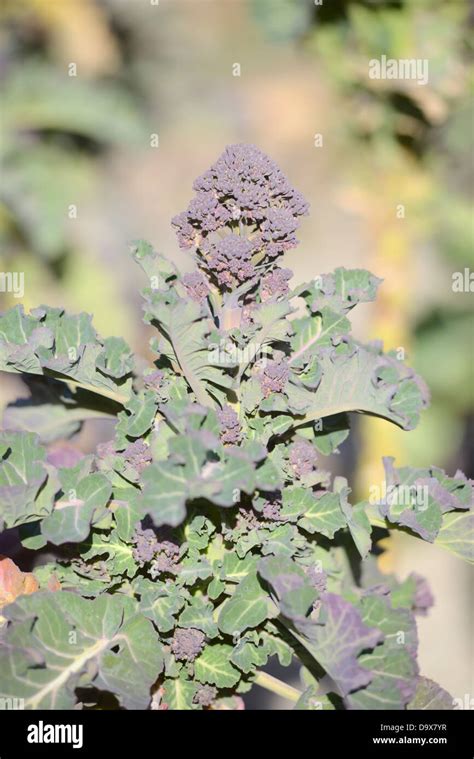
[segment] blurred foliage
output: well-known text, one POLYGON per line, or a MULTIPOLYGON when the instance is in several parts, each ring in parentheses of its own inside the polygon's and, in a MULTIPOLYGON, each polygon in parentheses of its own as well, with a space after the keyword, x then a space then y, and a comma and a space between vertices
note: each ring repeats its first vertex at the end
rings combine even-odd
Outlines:
POLYGON ((91 291, 91 281, 100 282, 102 293, 97 300, 89 298, 90 307, 99 306, 110 270, 106 272, 103 263, 89 255, 86 277, 71 276, 78 269, 71 259, 84 256, 87 243, 75 222, 75 211, 98 195, 108 153, 116 148, 141 146, 147 138, 144 109, 137 94, 123 76, 119 42, 104 11, 93 0, 69 0, 61 4, 48 0, 8 0, 0 9, 0 36, 3 51, 0 63, 0 84, 2 92, 2 135, 0 153, 2 180, 0 188, 0 266, 5 270, 25 268, 28 279, 27 296, 42 290, 43 297, 68 299, 68 293, 81 298, 81 290, 91 291))
POLYGON ((314 3, 304 0, 297 2, 290 0, 250 0, 250 7, 255 21, 263 27, 267 36, 274 42, 287 42, 304 35, 311 23, 314 3))
POLYGON ((3 232, 6 238, 4 245, 12 250, 26 242, 31 252, 49 260, 56 259, 67 251, 70 245, 68 207, 70 203, 78 204, 94 183, 98 161, 103 150, 130 140, 139 140, 142 132, 132 100, 113 82, 98 82, 71 77, 36 61, 10 67, 3 83, 3 120, 2 161, 4 171, 0 197, 5 205, 3 232))
POLYGON ((365 265, 386 279, 370 331, 383 336, 389 347, 403 346, 432 389, 434 403, 417 431, 409 441, 369 419, 361 426, 360 487, 381 478, 377 459, 381 448, 388 454, 422 463, 432 458, 442 463, 450 462, 463 439, 463 426, 473 412, 473 367, 469 349, 472 345, 474 324, 467 293, 452 295, 451 273, 473 265, 473 223, 470 192, 473 186, 472 131, 474 120, 472 45, 473 10, 469 3, 440 0, 333 0, 321 3, 282 0, 250 0, 254 17, 271 40, 293 42, 301 51, 314 57, 329 85, 338 93, 343 109, 335 114, 333 130, 343 150, 351 152, 352 187, 344 188, 343 203, 363 217, 376 255, 365 265), (389 59, 428 59, 430 76, 426 86, 407 79, 370 79, 368 62, 384 55, 389 59), (403 221, 394 214, 398 203, 406 208, 403 221), (431 259, 419 261, 425 248, 431 259), (437 293, 429 292, 429 280, 437 293))
POLYGON ((92 0, 62 0, 58 2, 51 0, 4 0, 0 13, 3 22, 15 25, 15 30, 26 44, 36 38, 38 34, 47 41, 47 52, 52 59, 60 62, 75 61, 83 72, 92 76, 116 72, 120 64, 120 53, 117 41, 111 33, 105 10, 102 4, 92 0))
POLYGON ((363 160, 370 162, 375 141, 385 145, 392 140, 420 159, 430 171, 431 183, 428 212, 434 239, 439 239, 438 251, 460 262, 473 263, 472 242, 465 230, 473 227, 468 193, 473 181, 472 144, 472 129, 474 116, 472 56, 474 15, 468 2, 447 2, 439 0, 334 0, 317 5, 311 0, 250 0, 254 16, 272 39, 293 39, 307 53, 314 55, 332 86, 338 89, 344 101, 344 119, 337 115, 340 130, 349 143, 368 148, 363 160), (423 87, 413 80, 369 79, 369 60, 383 56, 390 58, 426 58, 429 62, 429 82, 423 87))

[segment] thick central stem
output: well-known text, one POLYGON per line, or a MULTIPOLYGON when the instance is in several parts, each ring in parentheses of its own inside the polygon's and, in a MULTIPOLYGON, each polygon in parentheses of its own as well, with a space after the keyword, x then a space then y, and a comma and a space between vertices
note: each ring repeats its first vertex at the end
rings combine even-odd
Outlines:
POLYGON ((220 324, 221 328, 227 331, 235 328, 239 328, 241 323, 242 309, 240 306, 233 307, 231 306, 227 306, 222 309, 221 316, 222 323, 220 324))

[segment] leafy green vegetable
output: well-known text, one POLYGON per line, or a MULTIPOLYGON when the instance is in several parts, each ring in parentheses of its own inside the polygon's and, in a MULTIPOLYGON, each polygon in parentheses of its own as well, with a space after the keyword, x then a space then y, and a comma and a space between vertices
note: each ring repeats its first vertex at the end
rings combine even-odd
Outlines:
POLYGON ((183 277, 145 242, 134 243, 131 252, 149 280, 143 294, 155 359, 151 367, 136 361, 122 338, 100 339, 88 314, 68 315, 64 310, 41 307, 26 315, 20 306, 0 316, 0 368, 26 377, 33 394, 31 400, 8 408, 0 441, 0 513, 3 529, 18 528, 23 545, 33 551, 48 551, 47 563, 36 564, 32 595, 18 595, 4 606, 0 645, 1 697, 24 698, 26 708, 64 709, 99 706, 106 692, 124 709, 240 709, 240 697, 255 683, 285 694, 299 709, 373 709, 450 708, 448 695, 418 673, 415 612, 426 612, 433 599, 416 574, 401 583, 376 571, 380 527, 407 530, 466 559, 473 558, 467 528, 472 521, 472 483, 458 473, 452 478, 439 469, 397 469, 386 459, 386 481, 378 497, 352 504, 346 478, 331 478, 323 462, 349 435, 349 412, 375 414, 407 430, 414 426, 429 397, 421 379, 398 359, 374 345, 365 346, 351 339, 348 315, 353 306, 374 299, 379 281, 366 271, 339 269, 289 292, 288 271, 278 268, 279 257, 296 244, 295 231, 306 204, 271 160, 254 147, 231 145, 195 186, 197 194, 189 208, 173 220, 181 245, 193 248, 197 271, 183 277), (70 442, 57 449, 58 439, 70 437, 83 421, 98 413, 117 418, 112 439, 85 457, 70 442), (275 655, 282 667, 300 661, 304 688, 300 692, 261 671, 275 655), (304 314, 296 317, 295 298, 302 298, 304 314))

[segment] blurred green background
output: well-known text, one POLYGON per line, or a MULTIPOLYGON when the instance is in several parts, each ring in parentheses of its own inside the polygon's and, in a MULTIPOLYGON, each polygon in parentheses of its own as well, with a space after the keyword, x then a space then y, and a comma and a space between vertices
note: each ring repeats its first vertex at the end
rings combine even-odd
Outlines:
MULTIPOLYGON (((138 353, 146 354, 148 334, 140 322, 139 275, 127 252, 128 241, 143 236, 185 270, 193 265, 178 248, 169 220, 189 202, 192 180, 209 166, 228 142, 252 142, 271 155, 311 203, 311 214, 300 226, 301 245, 284 263, 295 271, 295 282, 341 266, 366 267, 385 280, 379 300, 355 313, 355 333, 363 339, 383 338, 387 348, 401 348, 430 385, 433 401, 417 430, 407 434, 377 420, 354 420, 352 441, 334 464, 335 470, 350 472, 357 495, 365 497, 370 483, 382 481, 381 455, 395 455, 399 464, 440 465, 452 473, 459 467, 472 478, 474 320, 470 292, 452 292, 452 274, 473 268, 474 221, 472 212, 474 111, 472 53, 474 6, 465 0, 252 0, 4 0, 0 12, 0 70, 1 92, 0 270, 25 272, 25 308, 43 303, 92 312, 99 332, 124 336, 138 353), (429 83, 369 78, 369 59, 420 58, 429 61, 429 83)), ((472 661, 472 574, 455 557, 404 536, 390 541, 381 567, 402 575, 414 570, 428 577, 437 602, 429 617, 420 621, 421 669, 458 697, 474 693, 468 661, 472 661)), ((14 377, 1 376, 0 407, 25 390, 14 377)), ((90 423, 75 442, 86 451, 109 433, 90 423)), ((2 310, 18 302, 11 294, 0 293, 2 310)))

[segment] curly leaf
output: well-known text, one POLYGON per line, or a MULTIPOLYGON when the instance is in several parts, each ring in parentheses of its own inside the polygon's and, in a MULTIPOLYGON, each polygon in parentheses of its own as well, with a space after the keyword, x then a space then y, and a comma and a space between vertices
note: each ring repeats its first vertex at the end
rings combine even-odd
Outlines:
POLYGON ((408 529, 413 533, 425 540, 438 544, 471 563, 474 559, 473 544, 473 483, 458 472, 453 478, 447 476, 443 470, 434 467, 422 469, 415 469, 408 467, 397 469, 393 466, 393 458, 384 458, 384 464, 386 475, 384 490, 376 501, 366 505, 371 524, 394 528, 408 529))
POLYGON ((79 542, 87 538, 92 523, 103 517, 104 509, 111 497, 112 487, 108 479, 103 474, 95 473, 80 480, 71 482, 70 480, 62 498, 56 502, 52 513, 43 520, 41 527, 42 534, 51 542, 57 545, 69 542, 79 542))
POLYGON ((213 684, 220 688, 230 688, 236 685, 240 678, 238 670, 231 664, 230 657, 232 653, 232 646, 225 644, 217 644, 213 645, 208 645, 195 661, 195 677, 199 682, 213 684))
POLYGON ((344 412, 361 412, 382 417, 405 429, 411 429, 417 424, 419 413, 427 402, 427 393, 425 387, 412 371, 395 359, 383 354, 380 349, 344 342, 332 349, 327 349, 319 355, 322 374, 321 380, 313 395, 313 403, 302 419, 295 422, 296 426, 344 412))
POLYGON ((45 463, 46 451, 39 444, 38 437, 35 433, 12 432, 2 432, 0 436, 0 521, 5 523, 7 527, 11 527, 34 521, 48 514, 52 509, 54 493, 57 489, 57 483, 54 469, 45 463))
POLYGON ((167 303, 156 293, 150 301, 150 306, 146 312, 146 319, 158 327, 160 338, 153 347, 169 360, 178 373, 182 374, 195 396, 197 402, 205 406, 215 407, 215 386, 229 389, 233 380, 219 368, 210 364, 210 350, 206 339, 212 328, 208 320, 202 317, 200 305, 195 302, 178 299, 173 303, 167 303))
POLYGON ((407 705, 407 710, 449 710, 454 708, 453 703, 453 699, 447 691, 442 688, 436 683, 428 678, 424 677, 419 677, 417 683, 415 693, 413 697, 407 705))
POLYGON ((383 632, 384 641, 372 651, 359 656, 358 663, 370 673, 370 681, 366 687, 348 696, 347 701, 350 708, 373 710, 384 710, 388 709, 399 710, 404 709, 415 692, 418 670, 416 661, 417 643, 417 635, 415 621, 412 613, 404 609, 393 609, 389 597, 369 595, 361 600, 362 621, 373 629, 383 632))
POLYGON ((163 657, 158 637, 151 623, 143 617, 135 615, 135 605, 131 600, 119 595, 109 595, 90 600, 65 592, 52 593, 43 591, 29 596, 23 596, 4 611, 13 624, 7 630, 5 644, 0 652, 0 666, 2 673, 0 692, 3 697, 24 698, 26 709, 71 709, 75 702, 74 689, 80 682, 82 686, 95 685, 114 692, 123 706, 129 709, 145 709, 151 701, 150 688, 163 667, 163 657))
POLYGON ((131 393, 131 386, 129 362, 130 350, 121 342, 122 364, 123 373, 117 377, 118 356, 113 359, 114 371, 110 372, 107 367, 111 354, 110 342, 102 342, 91 325, 91 317, 86 314, 68 316, 64 310, 41 307, 33 310, 30 315, 25 315, 22 306, 17 306, 0 317, 0 370, 12 372, 22 372, 52 376, 78 383, 82 387, 99 393, 120 403, 125 402, 131 393))
POLYGON ((270 616, 269 600, 267 595, 260 585, 255 574, 250 574, 239 585, 230 599, 225 602, 220 611, 218 619, 218 626, 221 631, 232 636, 240 634, 249 628, 255 628, 270 616))

